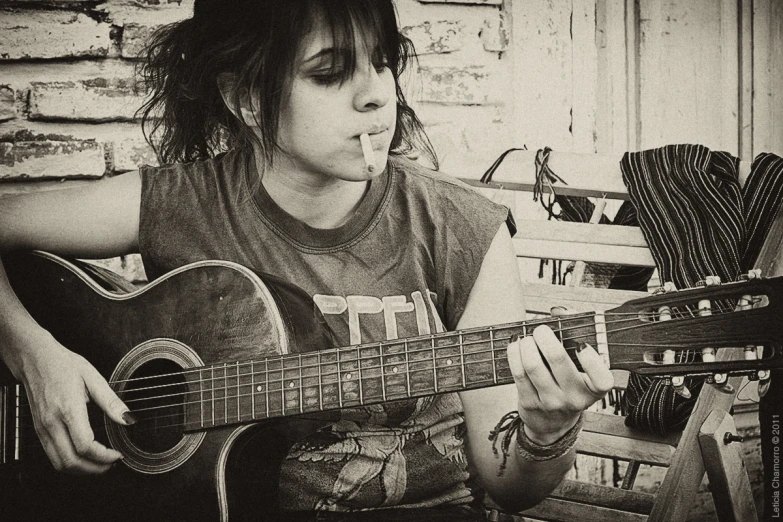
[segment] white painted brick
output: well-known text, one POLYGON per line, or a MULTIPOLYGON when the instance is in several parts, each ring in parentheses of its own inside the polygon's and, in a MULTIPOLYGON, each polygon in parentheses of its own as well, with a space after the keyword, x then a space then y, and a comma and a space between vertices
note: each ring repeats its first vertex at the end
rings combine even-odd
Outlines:
POLYGON ((111 0, 97 8, 106 12, 114 25, 122 27, 122 34, 120 42, 120 55, 124 58, 138 58, 145 46, 151 34, 160 27, 191 17, 193 9, 193 0, 179 0, 175 1, 155 0, 149 0, 128 2, 121 0, 111 0))
POLYGON ((125 121, 132 120, 135 112, 143 103, 143 96, 134 93, 132 80, 121 78, 93 78, 75 81, 33 82, 30 90, 29 115, 30 119, 57 119, 95 121, 125 121))
POLYGON ((451 104, 484 104, 489 102, 492 87, 491 74, 488 69, 482 66, 450 67, 421 67, 418 72, 421 76, 422 92, 420 100, 424 102, 451 104))
POLYGON ((486 18, 481 29, 480 36, 484 49, 491 52, 503 52, 507 50, 509 42, 509 36, 507 33, 505 25, 505 18, 502 12, 498 12, 497 17, 486 18))
POLYGON ((455 52, 459 50, 463 47, 465 38, 463 27, 459 22, 453 21, 438 21, 434 22, 426 21, 418 25, 404 27, 400 29, 404 35, 411 39, 418 55, 455 52))
POLYGON ((86 177, 101 177, 106 169, 103 144, 92 141, 43 141, 0 142, 0 180, 9 179, 86 177))
POLYGON ((93 57, 102 57, 107 55, 111 43, 110 38, 111 24, 101 23, 84 14, 64 11, 45 11, 2 8, 0 12, 0 60, 10 60, 36 58, 93 57))
POLYGON ((114 142, 113 147, 114 172, 125 172, 138 169, 141 165, 159 165, 153 149, 144 140, 123 140, 114 142))
POLYGON ((14 90, 8 86, 4 85, 0 85, 0 121, 5 121, 13 119, 17 116, 14 97, 14 90))
POLYGON ((129 23, 124 26, 122 35, 121 48, 121 56, 124 58, 140 58, 143 50, 150 36, 159 26, 153 26, 141 25, 133 23, 129 23))

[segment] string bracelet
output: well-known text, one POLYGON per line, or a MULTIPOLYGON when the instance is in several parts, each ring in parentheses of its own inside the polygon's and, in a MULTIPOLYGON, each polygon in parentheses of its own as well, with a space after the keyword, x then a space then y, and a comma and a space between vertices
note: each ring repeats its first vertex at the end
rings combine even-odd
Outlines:
POLYGON ((511 444, 516 433, 517 449, 518 455, 525 460, 532 461, 544 461, 556 459, 570 451, 575 445, 583 424, 583 415, 581 415, 575 424, 562 436, 556 441, 548 445, 541 445, 531 440, 525 432, 523 423, 517 411, 511 411, 503 416, 496 426, 491 430, 488 438, 492 443, 493 454, 498 455, 497 443, 503 433, 500 450, 503 455, 502 461, 497 476, 502 476, 506 468, 511 444))

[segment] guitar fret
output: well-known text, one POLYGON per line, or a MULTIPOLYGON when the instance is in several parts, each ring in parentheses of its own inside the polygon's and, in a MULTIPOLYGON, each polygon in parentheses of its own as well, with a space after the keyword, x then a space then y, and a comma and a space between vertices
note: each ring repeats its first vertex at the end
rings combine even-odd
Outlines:
POLYGON ((317 352, 318 364, 318 380, 319 402, 319 409, 324 409, 323 392, 322 365, 322 361, 321 352, 319 351, 317 352))
POLYGON ((380 363, 381 383, 382 399, 385 403, 387 399, 386 387, 385 370, 384 356, 383 351, 384 347, 383 343, 379 343, 379 357, 380 363))
POLYGON ((462 341, 462 336, 460 336, 460 345, 459 343, 460 352, 461 372, 462 386, 464 389, 467 385, 465 369, 464 343, 462 341))
POLYGON ((361 346, 357 350, 357 374, 358 378, 359 398, 359 403, 364 404, 363 388, 362 367, 362 363, 361 346))
POLYGON ((240 382, 240 368, 239 361, 237 361, 236 364, 237 396, 236 404, 237 418, 238 422, 241 422, 240 399, 241 395, 240 382))
POLYGON ((199 369, 199 373, 198 377, 199 381, 200 411, 200 427, 204 429, 204 392, 203 388, 204 382, 203 369, 199 369))
POLYGON ((255 421, 256 417, 255 396, 256 395, 255 380, 254 361, 251 360, 250 365, 250 371, 251 379, 250 383, 251 399, 251 416, 255 421))
POLYGON ((19 461, 21 457, 21 432, 20 428, 21 398, 22 389, 20 384, 16 384, 15 403, 15 409, 16 413, 15 418, 15 433, 14 460, 19 461))
POLYGON ((223 418, 224 424, 228 419, 228 398, 227 375, 227 363, 224 363, 223 368, 224 372, 223 377, 223 386, 224 398, 223 396, 224 404, 224 420, 223 418))
POLYGON ((265 385, 264 389, 265 401, 265 409, 266 417, 270 419, 270 408, 269 385, 269 368, 268 359, 264 359, 265 367, 265 385))
POLYGON ((214 369, 213 365, 210 369, 210 373, 211 377, 210 380, 212 392, 211 394, 212 412, 212 424, 213 428, 216 425, 215 420, 215 412, 216 408, 215 399, 215 384, 214 369))
POLYGON ((299 388, 298 392, 299 396, 299 405, 300 413, 304 413, 303 404, 303 389, 302 366, 302 355, 300 352, 299 356, 299 367, 298 371, 299 375, 299 388))
POLYGON ((437 363, 435 347, 435 338, 433 335, 431 338, 431 347, 433 370, 433 379, 434 389, 435 393, 438 393, 438 384, 437 367, 437 363))
POLYGON ((341 353, 338 349, 336 353, 337 373, 337 381, 338 399, 339 407, 342 408, 343 406, 342 380, 341 359, 341 353))
POLYGON ((411 397, 412 391, 411 389, 410 376, 409 348, 407 339, 404 342, 404 347, 406 370, 406 379, 407 393, 408 397, 411 397))
POLYGON ((490 335, 490 339, 491 357, 492 361, 493 381, 496 385, 497 381, 497 366, 495 354, 494 343, 494 331, 491 327, 489 331, 490 335))
POLYGON ((284 417, 286 414, 285 387, 286 389, 285 382, 285 359, 282 359, 280 363, 281 364, 280 375, 280 382, 281 404, 281 415, 284 417))
POLYGON ((605 316, 603 312, 595 312, 594 320, 596 335, 596 346, 595 348, 607 366, 610 367, 607 333, 605 320, 605 316))

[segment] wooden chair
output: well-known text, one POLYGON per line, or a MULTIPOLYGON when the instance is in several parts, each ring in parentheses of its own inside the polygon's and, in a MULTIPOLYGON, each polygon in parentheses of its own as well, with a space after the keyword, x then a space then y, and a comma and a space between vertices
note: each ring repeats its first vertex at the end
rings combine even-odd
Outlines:
MULTIPOLYGON (((579 453, 628 462, 621 488, 567 479, 541 504, 516 516, 493 511, 495 520, 597 521, 628 522, 642 520, 673 522, 686 520, 699 486, 707 471, 718 516, 721 522, 757 520, 747 472, 736 444, 724 444, 724 433, 737 433, 729 413, 743 377, 729 377, 734 392, 719 391, 714 385, 705 385, 683 433, 662 437, 625 427, 623 417, 607 413, 588 411, 577 447, 579 453), (656 494, 632 489, 640 465, 665 466, 668 470, 656 494)), ((517 219, 518 230, 514 243, 518 256, 524 257, 654 267, 654 261, 639 227, 517 219)), ((556 184, 557 194, 617 199, 629 199, 621 176, 618 157, 552 152, 549 158, 549 167, 568 184, 556 184)), ((563 305, 575 313, 610 308, 648 293, 546 284, 527 284, 527 304, 531 312, 547 314, 552 306, 563 305)), ((497 198, 500 191, 532 191, 535 181, 535 152, 523 151, 509 154, 488 185, 468 176, 462 180, 481 189, 492 187, 488 197, 497 198)), ((766 276, 783 273, 778 263, 783 241, 783 216, 778 216, 777 223, 769 237, 758 266, 766 276)), ((751 165, 742 162, 741 181, 746 179, 751 165)), ((628 376, 616 371, 616 382, 622 387, 628 376)), ((510 193, 501 194, 505 204, 510 193)), ((579 274, 579 263, 573 273, 579 274)))

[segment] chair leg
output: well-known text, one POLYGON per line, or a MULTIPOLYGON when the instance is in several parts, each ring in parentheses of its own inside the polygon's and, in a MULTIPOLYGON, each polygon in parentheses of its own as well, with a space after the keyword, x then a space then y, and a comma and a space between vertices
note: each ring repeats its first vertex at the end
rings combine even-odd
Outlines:
POLYGON ((633 460, 628 463, 628 467, 625 474, 621 488, 628 490, 633 489, 634 483, 640 467, 640 462, 633 460))
POLYGON ((719 522, 742 522, 758 520, 747 471, 737 445, 731 444, 732 440, 737 441, 736 429, 732 416, 724 410, 716 409, 711 412, 705 420, 700 430, 699 439, 703 461, 708 477, 719 522))

